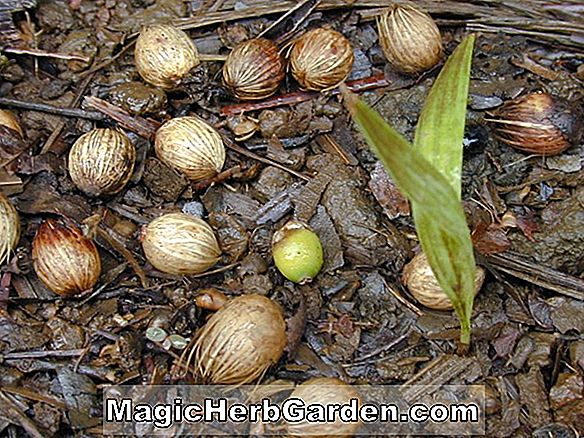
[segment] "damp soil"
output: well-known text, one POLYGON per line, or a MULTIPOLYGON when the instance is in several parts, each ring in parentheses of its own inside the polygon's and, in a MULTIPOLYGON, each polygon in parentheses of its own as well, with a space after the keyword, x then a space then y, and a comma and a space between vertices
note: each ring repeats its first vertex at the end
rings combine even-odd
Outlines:
POLYGON ((356 59, 349 81, 375 83, 360 95, 410 140, 425 99, 441 66, 419 76, 401 76, 388 65, 379 46, 375 15, 384 2, 356 1, 352 7, 340 2, 296 2, 145 0, 11 0, 0 6, 0 41, 5 48, 0 61, 0 98, 19 118, 25 134, 24 142, 7 129, 0 132, 0 189, 14 202, 22 220, 22 236, 10 262, 0 268, 0 437, 41 436, 101 436, 101 389, 108 384, 174 384, 195 382, 174 372, 182 345, 149 341, 145 331, 154 324, 191 341, 212 312, 196 306, 194 297, 210 289, 231 297, 251 293, 266 295, 281 304, 287 319, 289 344, 283 358, 261 380, 299 382, 311 377, 336 377, 353 384, 475 384, 487 387, 486 435, 501 437, 575 437, 584 433, 584 150, 582 141, 555 157, 531 156, 498 142, 487 119, 504 102, 531 91, 544 90, 560 96, 581 108, 584 94, 584 33, 576 1, 531 2, 518 8, 516 2, 469 2, 465 11, 458 2, 419 2, 437 19, 448 55, 472 29, 477 32, 464 146, 463 199, 480 264, 487 270, 486 280, 474 303, 472 345, 466 355, 458 354, 458 321, 453 313, 432 310, 419 305, 402 285, 401 272, 419 250, 409 206, 356 130, 337 93, 303 94, 292 79, 285 80, 276 96, 303 97, 285 105, 271 98, 262 110, 242 107, 221 84, 221 62, 206 62, 197 67, 178 90, 166 93, 142 82, 133 64, 133 40, 142 25, 174 21, 187 31, 203 54, 224 55, 238 42, 264 32, 282 46, 307 28, 328 24, 346 35, 353 45, 356 59), (228 148, 223 179, 194 184, 158 160, 143 131, 122 126, 137 148, 137 165, 129 185, 115 197, 96 199, 81 194, 68 177, 66 155, 76 138, 94 127, 118 126, 120 121, 83 103, 86 96, 99 98, 122 110, 124 117, 157 125, 174 116, 196 114, 211 123, 240 148, 228 148), (96 288, 78 297, 61 298, 45 288, 32 268, 31 242, 42 220, 62 215, 93 231, 102 259, 102 273, 96 288), (199 276, 176 277, 157 271, 145 259, 139 240, 142 226, 162 214, 177 211, 203 217, 216 230, 224 255, 213 271, 199 276), (275 267, 271 255, 272 233, 293 217, 311 225, 323 242, 325 258, 322 271, 310 284, 298 285, 285 280, 275 267), (59 109, 76 108, 75 115, 25 109, 17 102, 42 103, 59 109), (33 49, 46 55, 32 56, 17 49, 33 49), (78 55, 72 59, 58 59, 55 54, 78 55))

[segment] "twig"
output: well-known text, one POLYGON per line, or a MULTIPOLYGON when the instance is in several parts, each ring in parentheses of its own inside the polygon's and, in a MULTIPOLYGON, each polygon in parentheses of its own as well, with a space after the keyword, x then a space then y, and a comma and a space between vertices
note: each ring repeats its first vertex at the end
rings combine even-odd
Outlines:
MULTIPOLYGON (((245 112, 271 108, 286 105, 291 105, 306 101, 317 97, 321 93, 315 92, 299 91, 266 99, 266 100, 255 102, 247 102, 221 107, 221 115, 225 116, 234 115, 238 115, 245 112)), ((389 86, 389 82, 383 74, 347 82, 346 85, 352 92, 363 92, 378 88, 389 86)), ((335 89, 330 92, 331 96, 339 94, 339 89, 335 89)))
POLYGON ((89 107, 96 110, 118 122, 122 126, 127 129, 146 139, 151 139, 154 135, 158 127, 155 122, 143 118, 139 116, 132 116, 122 109, 102 99, 92 96, 87 96, 84 100, 85 104, 89 107))
POLYGON ((560 72, 554 71, 536 62, 524 53, 522 57, 514 56, 510 59, 510 63, 516 66, 527 70, 537 75, 549 80, 556 80, 562 75, 560 72))
POLYGON ((0 390, 0 410, 2 410, 9 421, 18 424, 33 438, 42 438, 45 436, 40 430, 38 426, 14 403, 12 399, 0 390))
POLYGON ((215 176, 211 178, 206 179, 193 184, 191 188, 195 191, 199 191, 204 189, 210 186, 223 182, 232 177, 243 170, 245 166, 238 165, 226 170, 219 173, 215 176))
MULTIPOLYGON (((400 343, 406 339, 409 335, 409 329, 408 332, 401 335, 393 340, 389 343, 382 346, 369 353, 357 358, 353 362, 341 364, 345 368, 349 368, 363 365, 372 362, 368 359, 370 359, 386 351, 391 350, 400 343)), ((375 360, 375 361, 379 360, 384 359, 385 356, 382 357, 375 360)), ((408 329, 411 327, 407 327, 408 329)))
MULTIPOLYGON (((297 2, 292 0, 275 2, 270 0, 256 2, 250 7, 239 10, 235 10, 209 11, 205 14, 175 20, 174 24, 185 30, 189 29, 198 28, 210 25, 249 18, 253 18, 282 13, 288 11, 296 6, 297 2)), ((452 8, 458 15, 469 16, 477 16, 479 11, 485 11, 483 15, 487 14, 490 8, 475 5, 470 2, 466 2, 462 5, 455 1, 449 1, 448 5, 444 5, 444 0, 439 0, 435 1, 424 1, 422 7, 432 12, 436 10, 443 10, 452 8)), ((350 8, 380 8, 387 7, 388 3, 387 0, 322 0, 315 9, 319 11, 350 8)), ((403 3, 407 0, 399 0, 395 3, 403 3)))
POLYGON ((227 271, 239 265, 240 264, 238 261, 237 263, 233 263, 228 265, 217 268, 213 270, 207 271, 202 273, 189 276, 191 278, 200 278, 219 273, 227 271))
POLYGON ((75 349, 71 350, 41 350, 33 351, 15 352, 7 353, 1 356, 0 357, 4 360, 13 360, 32 359, 39 358, 56 357, 61 358, 70 357, 74 357, 78 356, 84 352, 84 349, 75 349))
POLYGON ((422 311, 416 306, 403 297, 399 291, 388 283, 383 277, 382 281, 386 289, 389 290, 392 295, 402 304, 410 310, 419 317, 420 316, 424 315, 424 312, 422 311))
POLYGON ((112 64, 119 58, 125 54, 128 50, 134 46, 135 40, 128 43, 127 46, 120 50, 120 52, 88 70, 79 74, 79 78, 84 78, 92 75, 102 69, 112 64))
POLYGON ((542 266, 511 252, 493 254, 484 256, 485 260, 496 269, 520 279, 575 299, 584 301, 584 280, 547 267, 542 266))
POLYGON ((203 62, 225 62, 227 59, 227 55, 213 54, 206 54, 200 53, 199 56, 199 60, 203 62))
MULTIPOLYGON (((307 9, 303 15, 304 19, 320 4, 321 0, 301 0, 293 7, 287 12, 260 33, 257 37, 259 38, 264 37, 268 37, 273 30, 279 27, 283 23, 290 17, 295 14, 306 6, 309 6, 305 9, 307 9), (306 4, 311 3, 310 6, 306 4)), ((297 27, 303 20, 296 21, 292 31, 293 32, 297 27)))
POLYGON ((25 49, 10 47, 8 47, 3 49, 4 52, 19 55, 30 55, 38 57, 43 57, 59 59, 68 60, 77 60, 87 62, 91 61, 88 58, 80 55, 68 54, 57 53, 34 49, 29 48, 25 49))
POLYGON ((340 145, 337 141, 332 135, 326 133, 321 135, 316 138, 316 143, 322 147, 328 152, 332 152, 336 154, 343 160, 346 165, 358 165, 359 162, 355 156, 340 145))
POLYGON ((100 121, 104 119, 103 115, 97 112, 91 112, 80 109, 62 108, 51 105, 40 103, 20 101, 20 100, 5 98, 0 98, 0 105, 26 110, 38 111, 66 117, 74 117, 97 121, 100 121))
POLYGON ((310 181, 310 178, 279 163, 269 159, 256 154, 248 150, 237 145, 227 137, 224 135, 222 135, 225 145, 230 149, 236 152, 263 163, 272 166, 276 167, 289 173, 305 181, 310 181))
POLYGON ((12 394, 27 398, 31 400, 39 401, 47 404, 59 409, 63 410, 67 410, 67 406, 64 402, 44 395, 40 393, 35 390, 23 387, 9 386, 2 386, 0 389, 1 391, 12 394))
MULTIPOLYGON (((65 126, 65 121, 60 121, 56 128, 53 131, 46 141, 41 150, 40 154, 44 154, 49 151, 56 140, 60 135, 65 126)), ((77 90, 75 98, 71 104, 69 108, 74 108, 78 106, 80 102, 81 98, 89 84, 93 78, 93 75, 88 75, 80 85, 77 90)))
POLYGON ((98 235, 102 238, 117 252, 121 254, 132 268, 134 272, 138 277, 143 288, 148 288, 148 282, 144 271, 130 251, 110 236, 108 232, 104 230, 99 226, 96 229, 98 235))

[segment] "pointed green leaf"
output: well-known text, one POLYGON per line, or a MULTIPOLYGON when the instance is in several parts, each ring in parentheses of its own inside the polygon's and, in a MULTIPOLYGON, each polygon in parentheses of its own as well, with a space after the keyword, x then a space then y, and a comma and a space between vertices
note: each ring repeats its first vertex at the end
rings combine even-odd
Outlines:
POLYGON ((384 165, 400 190, 411 201, 414 220, 422 248, 442 289, 451 300, 461 323, 461 343, 470 343, 470 332, 471 316, 474 298, 474 281, 476 270, 471 237, 460 199, 462 148, 472 49, 474 37, 467 37, 453 55, 454 61, 449 59, 430 92, 430 101, 425 106, 416 134, 417 148, 412 147, 407 140, 386 123, 380 115, 354 95, 343 89, 345 102, 370 147, 384 165))
POLYGON ((445 176, 460 198, 461 186, 462 150, 472 55, 475 38, 472 34, 462 42, 448 59, 430 91, 417 124, 414 145, 423 156, 428 160, 445 176))
POLYGON ((385 122, 379 114, 355 96, 345 91, 345 100, 356 122, 370 147, 383 164, 400 190, 412 202, 415 225, 422 247, 441 287, 450 299, 461 322, 462 331, 461 342, 469 343, 470 320, 474 297, 475 264, 470 233, 461 204, 456 193, 444 176, 405 139, 385 122))

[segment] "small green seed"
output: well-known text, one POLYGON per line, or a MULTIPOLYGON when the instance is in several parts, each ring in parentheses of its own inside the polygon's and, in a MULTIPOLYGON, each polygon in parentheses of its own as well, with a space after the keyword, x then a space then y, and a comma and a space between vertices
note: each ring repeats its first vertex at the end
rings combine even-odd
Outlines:
POLYGON ((302 284, 311 281, 319 272, 323 264, 323 249, 318 235, 307 225, 298 221, 292 220, 274 234, 272 245, 272 249, 274 262, 279 271, 290 281, 302 284))

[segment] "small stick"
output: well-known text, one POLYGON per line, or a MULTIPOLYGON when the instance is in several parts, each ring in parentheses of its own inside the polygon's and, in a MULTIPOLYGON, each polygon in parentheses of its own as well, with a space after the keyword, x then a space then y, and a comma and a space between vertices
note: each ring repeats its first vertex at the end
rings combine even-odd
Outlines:
POLYGON ((66 404, 62 401, 52 398, 45 396, 33 389, 29 389, 24 387, 10 386, 2 386, 1 388, 3 392, 9 393, 15 395, 21 396, 31 400, 39 401, 50 405, 58 409, 66 410, 68 408, 66 404))
MULTIPOLYGON (((277 107, 279 106, 297 104, 317 97, 320 93, 316 92, 300 91, 295 92, 273 97, 262 101, 241 103, 222 107, 220 112, 222 116, 237 115, 246 112, 277 107)), ((357 92, 363 92, 382 87, 388 86, 389 82, 383 74, 373 76, 348 82, 345 84, 350 91, 357 92)), ((340 93, 338 88, 331 91, 331 95, 336 95, 340 93)))
POLYGON ((63 358, 68 357, 76 357, 83 353, 85 349, 74 349, 70 350, 39 350, 33 351, 15 352, 7 353, 1 357, 4 360, 14 360, 33 359, 37 359, 51 357, 63 358))
POLYGON ((3 391, 0 391, 0 406, 2 406, 2 410, 9 422, 20 425, 32 438, 42 438, 46 435, 40 430, 38 425, 32 420, 15 404, 11 398, 6 395, 3 391))
POLYGON ((241 263, 238 262, 223 266, 216 269, 208 271, 202 273, 189 276, 189 277, 194 278, 200 278, 215 274, 224 272, 229 270, 239 265, 241 263))
POLYGON ((305 181, 310 181, 310 178, 279 163, 275 161, 265 158, 250 151, 237 145, 232 141, 224 135, 222 135, 224 142, 226 147, 236 152, 263 163, 272 166, 276 167, 289 173, 305 181))
POLYGON ((144 271, 139 264, 133 255, 129 250, 119 243, 109 235, 109 233, 98 226, 96 230, 98 235, 105 240, 113 249, 124 257, 128 263, 132 268, 134 272, 138 277, 143 288, 148 288, 148 282, 144 271))
POLYGON ((125 54, 128 50, 134 46, 135 41, 131 41, 127 46, 120 50, 117 54, 98 64, 86 71, 79 74, 79 78, 84 78, 92 75, 103 68, 107 67, 113 63, 119 58, 125 54))
POLYGON ((98 213, 86 219, 84 222, 90 229, 90 233, 93 234, 97 233, 97 235, 106 241, 113 249, 124 257, 127 262, 132 268, 139 279, 143 288, 148 288, 148 283, 144 271, 134 256, 128 249, 109 234, 109 226, 101 224, 103 219, 108 213, 108 210, 101 206, 98 213))
MULTIPOLYGON (((311 1, 314 3, 309 7, 308 13, 311 13, 322 0, 301 0, 289 10, 289 11, 282 15, 274 22, 260 33, 257 38, 267 37, 267 35, 286 20, 292 15, 302 8, 311 1)), ((294 31, 301 22, 302 21, 298 21, 294 26, 294 31)))
MULTIPOLYGON (((49 137, 45 142, 42 148, 40 153, 41 155, 47 153, 51 148, 54 143, 60 135, 65 126, 65 122, 61 120, 49 137)), ((75 99, 73 101, 70 105, 70 108, 74 108, 78 106, 81 99, 93 77, 93 75, 89 75, 89 76, 85 78, 81 84, 77 87, 75 99)))
POLYGON ((31 55, 37 57, 43 57, 59 59, 68 60, 77 60, 85 62, 89 62, 91 60, 86 57, 80 55, 68 54, 64 54, 51 52, 35 49, 23 49, 8 47, 3 50, 4 52, 19 55, 31 55))
POLYGON ((100 112, 116 121, 125 128, 147 139, 151 139, 154 135, 157 129, 157 127, 153 121, 150 121, 139 116, 132 116, 122 109, 102 99, 92 96, 88 96, 83 100, 87 106, 100 112))
POLYGON ((51 105, 40 103, 20 101, 20 100, 5 98, 0 98, 0 105, 3 105, 19 109, 36 111, 49 113, 61 116, 82 118, 90 120, 99 121, 103 120, 104 116, 98 112, 91 112, 80 109, 62 108, 51 105))
POLYGON ((199 60, 203 62, 222 62, 226 61, 227 57, 227 55, 213 54, 204 54, 200 53, 199 56, 199 60))
POLYGON ((204 189, 212 185, 220 183, 230 178, 236 174, 244 170, 244 166, 238 165, 231 168, 221 172, 211 178, 208 178, 193 184, 191 188, 195 191, 199 191, 204 189))

